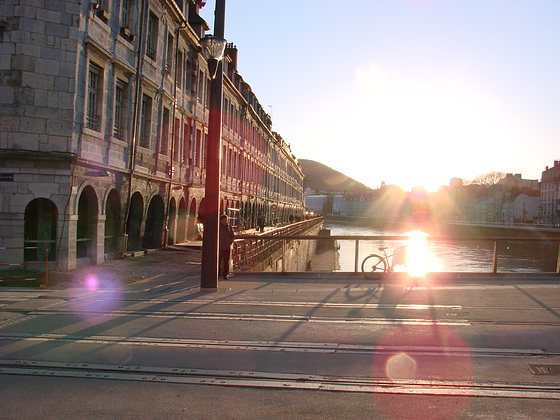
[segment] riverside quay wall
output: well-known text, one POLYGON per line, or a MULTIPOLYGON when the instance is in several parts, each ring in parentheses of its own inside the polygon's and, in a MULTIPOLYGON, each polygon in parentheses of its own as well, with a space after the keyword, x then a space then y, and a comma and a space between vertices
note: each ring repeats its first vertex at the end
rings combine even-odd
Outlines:
POLYGON ((325 220, 328 222, 340 223, 358 226, 365 226, 384 231, 402 232, 402 234, 415 230, 420 230, 430 235, 466 236, 481 237, 534 237, 556 239, 560 238, 560 228, 549 227, 541 225, 525 224, 517 224, 513 225, 509 224, 440 221, 428 219, 419 221, 419 220, 412 218, 381 219, 368 217, 352 217, 332 216, 328 215, 325 220))
POLYGON ((323 222, 322 218, 307 220, 284 227, 274 229, 260 235, 238 235, 234 247, 232 259, 235 271, 267 272, 299 272, 307 270, 317 248, 317 240, 295 239, 290 239, 289 236, 318 236, 322 230, 323 222))

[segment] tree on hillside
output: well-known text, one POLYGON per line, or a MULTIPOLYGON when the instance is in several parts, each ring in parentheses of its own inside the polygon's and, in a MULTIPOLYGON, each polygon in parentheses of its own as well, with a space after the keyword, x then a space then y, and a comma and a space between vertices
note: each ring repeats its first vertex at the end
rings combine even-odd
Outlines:
POLYGON ((491 186, 495 185, 499 182, 506 177, 505 173, 498 171, 493 171, 491 172, 477 175, 471 183, 471 184, 485 186, 491 186))

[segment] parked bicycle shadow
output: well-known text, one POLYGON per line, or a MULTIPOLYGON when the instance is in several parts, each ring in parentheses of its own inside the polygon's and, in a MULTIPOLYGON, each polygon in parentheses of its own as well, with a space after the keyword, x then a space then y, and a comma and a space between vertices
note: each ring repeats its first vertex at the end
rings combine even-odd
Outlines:
POLYGON ((411 297, 425 304, 430 306, 434 303, 431 286, 424 277, 415 276, 411 276, 407 274, 398 279, 393 278, 389 281, 384 282, 380 288, 379 303, 386 315, 393 316, 398 309, 407 299, 409 302, 411 297))
POLYGON ((389 317, 393 317, 397 311, 397 307, 401 302, 405 295, 402 286, 397 284, 391 283, 384 283, 381 287, 381 291, 379 299, 379 304, 382 311, 389 317))

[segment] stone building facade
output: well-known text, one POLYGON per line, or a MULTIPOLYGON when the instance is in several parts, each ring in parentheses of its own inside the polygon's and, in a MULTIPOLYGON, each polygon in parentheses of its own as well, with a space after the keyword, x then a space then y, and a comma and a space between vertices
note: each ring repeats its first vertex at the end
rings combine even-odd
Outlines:
MULTIPOLYGON (((125 252, 158 247, 191 239, 197 234, 196 225, 204 198, 206 140, 208 131, 209 73, 199 42, 210 26, 197 14, 204 2, 188 0, 3 0, 0 4, 0 247, 6 248, 0 256, 0 262, 43 261, 47 250, 49 260, 60 269, 71 269, 79 265, 96 264, 125 252)), ((280 136, 272 131, 270 118, 263 110, 250 87, 237 72, 235 46, 229 44, 225 61, 222 154, 222 187, 221 210, 235 215, 235 224, 246 228, 254 226, 259 213, 281 222, 303 215, 303 174, 289 147, 280 136)))
POLYGON ((541 190, 540 199, 541 197, 540 218, 542 223, 551 225, 558 227, 560 223, 560 160, 555 160, 552 167, 546 167, 545 171, 542 172, 541 183, 541 190))

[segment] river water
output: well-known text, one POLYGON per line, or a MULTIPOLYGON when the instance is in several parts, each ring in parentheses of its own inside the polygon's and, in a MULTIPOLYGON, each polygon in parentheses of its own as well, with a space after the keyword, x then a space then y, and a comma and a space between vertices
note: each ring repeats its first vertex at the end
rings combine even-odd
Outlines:
MULTIPOLYGON (((491 272, 493 263, 493 251, 494 243, 490 241, 473 241, 428 242, 427 251, 427 271, 432 272, 491 272)), ((503 273, 512 272, 524 273, 537 272, 555 272, 558 254, 558 244, 551 242, 511 242, 499 243, 498 262, 498 271, 503 273)), ((410 232, 374 228, 367 226, 358 226, 341 222, 325 221, 324 228, 329 229, 332 236, 377 236, 406 235, 410 232)), ((379 246, 387 246, 389 252, 399 245, 411 245, 404 241, 359 241, 358 270, 361 270, 361 263, 364 258, 371 253, 382 254, 379 250, 379 246)), ((338 240, 340 272, 354 271, 355 261, 355 240, 338 240)), ((396 266, 395 271, 404 271, 404 266, 396 266)))

